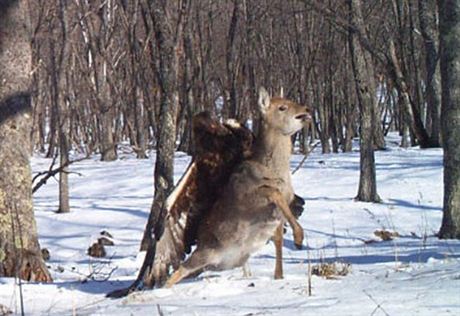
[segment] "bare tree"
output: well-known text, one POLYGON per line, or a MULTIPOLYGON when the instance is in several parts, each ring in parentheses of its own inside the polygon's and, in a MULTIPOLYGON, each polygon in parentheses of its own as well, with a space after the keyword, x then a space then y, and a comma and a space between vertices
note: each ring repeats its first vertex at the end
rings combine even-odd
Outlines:
POLYGON ((440 145, 440 90, 439 69, 439 65, 438 61, 439 57, 437 32, 436 23, 436 13, 434 1, 418 0, 418 9, 420 29, 422 35, 425 52, 425 64, 426 68, 425 73, 425 92, 428 111, 427 112, 427 125, 430 126, 430 143, 434 146, 439 147, 440 145))
POLYGON ((0 276, 16 276, 26 280, 47 282, 52 280, 41 255, 33 209, 31 189, 31 173, 29 163, 31 112, 29 91, 31 67, 31 48, 27 1, 15 0, 0 0, 0 7, 0 82, 0 146, 0 276))
MULTIPOLYGON (((156 159, 154 173, 154 182, 155 190, 154 197, 149 218, 141 245, 141 249, 147 249, 152 242, 152 232, 157 218, 161 218, 161 214, 164 207, 164 203, 174 184, 173 173, 173 159, 176 141, 176 122, 179 103, 179 92, 178 88, 179 80, 179 60, 183 51, 183 32, 184 26, 187 22, 190 6, 190 0, 181 0, 179 4, 175 6, 165 1, 160 1, 154 4, 148 1, 144 7, 149 13, 152 20, 153 31, 158 45, 158 50, 160 66, 158 74, 158 79, 161 89, 160 122, 156 159), (174 16, 176 20, 174 25, 166 19, 169 17, 174 16)), ((161 236, 155 236, 156 239, 161 236)))
POLYGON ((444 193, 443 216, 442 225, 439 234, 440 238, 455 238, 460 239, 460 0, 438 0, 439 9, 441 53, 442 104, 441 121, 442 119, 442 134, 444 154, 444 193))
POLYGON ((51 73, 53 93, 53 106, 57 115, 58 129, 59 147, 60 165, 62 169, 59 173, 59 200, 58 213, 70 213, 68 172, 69 156, 70 147, 69 140, 69 131, 70 119, 68 113, 69 102, 65 94, 66 90, 64 66, 67 66, 66 61, 69 57, 68 50, 67 35, 68 21, 66 4, 64 0, 59 0, 57 6, 57 20, 59 27, 55 28, 59 30, 56 35, 60 39, 57 44, 59 48, 58 50, 53 41, 50 41, 51 62, 52 66, 51 73))
MULTIPOLYGON (((358 201, 376 202, 380 201, 377 191, 376 180, 373 136, 373 129, 375 125, 375 96, 374 71, 370 54, 362 47, 360 42, 357 37, 350 32, 350 47, 353 67, 354 79, 361 116, 360 123, 360 176, 359 187, 357 197, 358 201)), ((361 5, 361 0, 348 0, 350 19, 350 24, 354 26, 360 34, 365 34, 361 5)))

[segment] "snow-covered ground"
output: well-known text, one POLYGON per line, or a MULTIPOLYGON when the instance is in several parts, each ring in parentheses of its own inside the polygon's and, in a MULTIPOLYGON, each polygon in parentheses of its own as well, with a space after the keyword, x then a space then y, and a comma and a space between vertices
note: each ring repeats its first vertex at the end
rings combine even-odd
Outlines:
MULTIPOLYGON (((68 214, 56 214, 58 187, 53 179, 34 196, 41 246, 49 249, 52 258, 48 263, 54 279, 52 284, 23 284, 24 306, 27 315, 270 315, 460 315, 460 241, 438 240, 434 235, 439 229, 442 216, 442 150, 400 149, 395 138, 388 140, 389 150, 376 152, 378 191, 384 203, 378 204, 355 202, 359 173, 359 153, 321 155, 318 148, 293 177, 295 192, 307 200, 306 210, 300 220, 307 238, 303 251, 294 249, 290 230, 285 235, 284 280, 273 280, 274 261, 274 246, 270 242, 250 259, 251 277, 244 277, 241 269, 222 272, 208 272, 194 279, 186 280, 170 289, 158 289, 132 294, 126 298, 115 300, 105 298, 106 292, 129 285, 135 278, 143 259, 138 249, 152 200, 154 153, 149 160, 136 160, 133 155, 124 154, 120 160, 108 163, 99 162, 97 157, 71 165, 70 186, 72 211, 68 214), (308 269, 323 262, 349 264, 349 273, 345 276, 327 277, 311 276, 311 296, 308 292, 308 269), (104 229, 114 236, 115 246, 107 247, 108 255, 105 259, 90 258, 86 251, 104 229), (400 236, 384 242, 373 233, 377 230, 397 232, 400 236)), ((0 278, 0 303, 19 313, 19 288, 14 279, 0 278)), ((183 173, 191 158, 178 152, 175 162, 176 180, 183 173)), ((34 156, 32 163, 34 172, 47 170, 50 160, 34 156)), ((292 161, 293 170, 303 157, 294 155, 292 161)))

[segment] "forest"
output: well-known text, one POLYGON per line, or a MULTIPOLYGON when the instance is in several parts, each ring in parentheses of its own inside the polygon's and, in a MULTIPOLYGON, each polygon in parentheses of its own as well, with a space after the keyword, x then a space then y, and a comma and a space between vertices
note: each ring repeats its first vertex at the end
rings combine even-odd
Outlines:
MULTIPOLYGON (((307 107, 312 120, 291 136, 292 150, 291 170, 293 191, 307 202, 299 223, 303 226, 308 254, 294 251, 292 233, 287 228, 284 243, 287 252, 285 282, 291 272, 295 275, 293 289, 308 282, 309 294, 285 310, 276 304, 264 312, 263 304, 240 310, 232 305, 247 293, 242 290, 235 300, 225 301, 226 287, 256 284, 256 290, 272 293, 253 297, 262 300, 276 294, 277 284, 265 279, 235 280, 226 270, 218 298, 211 296, 212 290, 199 288, 190 283, 183 285, 191 294, 184 301, 194 307, 187 311, 160 289, 144 298, 130 296, 134 305, 151 300, 150 307, 159 314, 242 314, 273 313, 290 314, 309 302, 312 272, 325 263, 363 264, 371 271, 377 262, 337 260, 337 249, 344 245, 341 256, 348 258, 357 255, 351 244, 340 244, 336 236, 350 234, 377 259, 389 250, 392 261, 407 265, 419 250, 420 271, 448 271, 445 286, 435 289, 429 298, 444 297, 446 309, 418 308, 419 315, 449 315, 460 309, 460 303, 453 293, 458 284, 460 241, 460 0, 173 0, 0 0, 0 290, 0 315, 24 312, 21 284, 35 286, 39 282, 77 282, 78 291, 91 293, 93 281, 97 300, 115 289, 129 286, 139 273, 140 263, 154 260, 147 255, 139 260, 138 255, 149 249, 162 234, 157 224, 164 220, 165 202, 197 154, 193 131, 193 116, 207 110, 219 124, 233 118, 258 136, 263 129, 259 89, 264 86, 272 97, 279 96, 307 107), (86 253, 99 232, 104 230, 120 249, 98 260, 86 253), (80 250, 74 259, 65 258, 70 244, 57 246, 50 236, 54 232, 74 234, 80 250), (190 301, 195 294, 210 298, 219 308, 207 310, 190 301), (334 253, 317 231, 332 229, 334 253), (444 255, 452 260, 430 270, 431 259, 439 262, 444 255), (357 226, 359 209, 372 217, 357 226), (119 208, 123 214, 99 214, 105 207, 109 213, 119 208), (423 232, 414 232, 415 227, 422 216, 423 232), (20 290, 22 304, 10 303, 20 290), (135 233, 126 231, 125 223, 136 226, 135 233), (407 250, 405 260, 394 253, 407 250), (68 269, 81 271, 76 278, 68 269), (392 165, 402 169, 393 175, 392 165), (341 214, 327 218, 325 212, 341 214), (140 219, 127 216, 138 212, 140 219), (351 209, 349 219, 343 208, 351 209), (299 265, 308 263, 299 274, 299 265)), ((38 308, 31 314, 123 314, 129 312, 103 303, 93 310, 49 306, 47 310, 38 308)), ((362 298, 373 308, 361 313, 356 302, 349 315, 404 314, 409 310, 380 306, 370 293, 362 298)), ((268 274, 264 257, 275 257, 274 250, 269 248, 250 262, 256 272, 268 274)), ((343 309, 339 303, 311 312, 317 315, 343 309)), ((73 294, 79 306, 90 298, 73 294)), ((331 277, 358 277, 349 271, 331 277)), ((318 286, 334 292, 334 287, 320 281, 318 286)), ((396 275, 394 285, 405 289, 396 275)), ((75 285, 63 285, 67 292, 73 290, 75 285)), ((432 278, 420 287, 428 290, 432 278)), ((35 300, 26 298, 26 310, 35 300)), ((283 293, 282 301, 289 301, 289 294, 283 293)), ((45 293, 57 296, 52 288, 45 293)), ((416 308, 416 300, 406 308, 416 308)), ((64 304, 71 300, 68 292, 64 304)))

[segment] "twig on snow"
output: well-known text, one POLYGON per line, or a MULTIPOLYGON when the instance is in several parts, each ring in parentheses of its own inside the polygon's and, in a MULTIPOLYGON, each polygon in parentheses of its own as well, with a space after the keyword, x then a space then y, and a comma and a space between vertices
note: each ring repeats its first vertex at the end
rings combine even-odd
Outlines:
POLYGON ((386 301, 381 301, 383 302, 379 303, 365 290, 362 291, 376 304, 376 306, 372 313, 371 312, 371 316, 375 314, 376 311, 380 309, 386 316, 390 316, 384 309, 382 306, 382 304, 386 301))

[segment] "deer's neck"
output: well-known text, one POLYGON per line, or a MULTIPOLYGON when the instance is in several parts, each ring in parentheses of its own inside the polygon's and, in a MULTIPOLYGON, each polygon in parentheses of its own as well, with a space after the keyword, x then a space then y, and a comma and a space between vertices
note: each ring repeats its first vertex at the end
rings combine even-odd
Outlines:
POLYGON ((292 145, 290 136, 283 135, 262 123, 260 129, 259 135, 255 143, 254 152, 254 160, 255 160, 269 168, 279 176, 288 182, 290 182, 290 172, 289 163, 292 149, 292 145))

